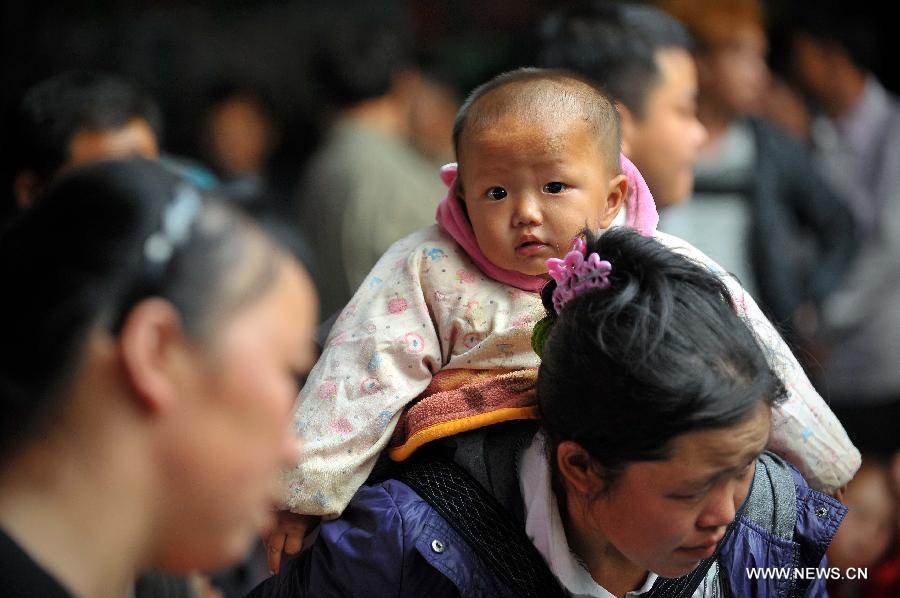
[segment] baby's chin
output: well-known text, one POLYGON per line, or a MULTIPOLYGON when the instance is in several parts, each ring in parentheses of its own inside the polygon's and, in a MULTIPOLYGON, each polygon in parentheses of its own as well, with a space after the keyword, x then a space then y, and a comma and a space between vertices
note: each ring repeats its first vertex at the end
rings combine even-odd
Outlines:
POLYGON ((527 261, 521 260, 513 270, 521 274, 548 279, 550 278, 549 273, 549 269, 547 265, 547 257, 557 257, 555 256, 542 256, 533 258, 527 261))
POLYGON ((546 280, 550 279, 549 273, 547 269, 539 270, 535 268, 534 270, 528 269, 518 269, 514 271, 524 275, 538 277, 546 280))

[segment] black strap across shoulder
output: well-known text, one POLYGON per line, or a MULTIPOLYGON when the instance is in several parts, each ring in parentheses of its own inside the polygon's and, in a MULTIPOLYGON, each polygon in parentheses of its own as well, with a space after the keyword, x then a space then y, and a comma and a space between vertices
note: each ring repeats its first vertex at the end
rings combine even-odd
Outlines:
POLYGON ((469 474, 453 461, 435 457, 416 461, 403 467, 395 478, 411 487, 443 517, 458 532, 499 578, 503 580, 512 591, 524 598, 563 598, 567 595, 555 578, 544 560, 520 526, 515 523, 511 515, 469 474))

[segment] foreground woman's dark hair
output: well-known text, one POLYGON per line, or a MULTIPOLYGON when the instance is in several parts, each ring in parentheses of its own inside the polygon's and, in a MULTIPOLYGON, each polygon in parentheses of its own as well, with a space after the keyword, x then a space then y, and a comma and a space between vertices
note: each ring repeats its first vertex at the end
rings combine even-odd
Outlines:
POLYGON ((759 401, 774 405, 786 395, 783 384, 770 367, 754 335, 736 313, 729 290, 719 278, 703 266, 628 228, 612 228, 599 237, 585 230, 586 254, 595 252, 612 264, 609 288, 589 290, 568 302, 557 316, 551 300, 556 284, 552 280, 542 291, 543 301, 554 323, 545 344, 538 380, 538 395, 544 426, 553 447, 569 439, 583 446, 606 471, 615 472, 630 462, 665 459, 672 438, 694 430, 727 427, 744 419, 759 401))

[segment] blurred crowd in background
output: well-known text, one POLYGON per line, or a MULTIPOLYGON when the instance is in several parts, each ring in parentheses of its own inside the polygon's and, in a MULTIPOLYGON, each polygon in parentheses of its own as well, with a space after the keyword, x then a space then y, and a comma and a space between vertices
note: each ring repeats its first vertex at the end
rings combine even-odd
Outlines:
MULTIPOLYGON (((425 0, 369 3, 356 0, 329 2, 266 0, 255 2, 212 0, 201 2, 163 1, 73 2, 49 1, 30 3, 5 3, 1 10, 4 84, 0 94, 4 130, 25 89, 44 78, 67 69, 99 69, 116 73, 137 84, 156 101, 165 117, 158 132, 165 152, 197 159, 226 175, 234 165, 224 164, 212 153, 207 124, 213 108, 229 92, 253 99, 269 129, 268 144, 260 158, 267 168, 267 178, 281 201, 289 201, 300 169, 319 142, 334 104, 323 94, 323 84, 314 72, 314 53, 320 42, 332 36, 336 21, 351 19, 388 29, 398 36, 404 52, 391 58, 422 75, 417 116, 418 134, 412 133, 424 151, 440 161, 448 158, 449 142, 436 129, 470 89, 501 71, 535 62, 541 18, 567 3, 550 0, 478 2, 470 0, 448 3, 425 0)), ((887 31, 886 9, 873 2, 864 2, 861 10, 866 34, 882 44, 871 68, 889 89, 900 88, 900 76, 886 64, 896 41, 881 34, 887 31)), ((777 69, 786 70, 787 54, 784 39, 799 3, 783 0, 764 1, 770 38, 770 61, 777 69)))
MULTIPOLYGON (((125 143, 131 152, 160 159, 199 187, 215 189, 280 230, 314 275, 322 300, 322 320, 334 317, 390 243, 433 220, 436 205, 446 192, 437 171, 454 157, 451 134, 456 111, 470 89, 503 71, 539 63, 538 51, 560 1, 398 2, 55 2, 6 4, 2 10, 4 84, 2 88, 4 217, 27 206, 42 186, 61 171, 125 143), (131 106, 118 122, 106 121, 99 97, 131 106), (108 129, 126 131, 118 141, 75 134, 108 129), (68 141, 68 155, 54 157, 46 150, 60 135, 68 141), (55 117, 57 130, 39 132, 55 117), (80 107, 89 96, 95 109, 80 107)), ((779 327, 866 457, 864 468, 844 497, 853 507, 833 547, 832 563, 841 567, 861 566, 900 579, 897 509, 900 482, 900 196, 900 73, 889 68, 897 41, 888 37, 887 8, 834 2, 665 0, 656 3, 680 19, 693 36, 699 91, 695 111, 706 132, 698 135, 693 194, 670 198, 656 192, 662 229, 691 241, 737 276, 779 327)), ((833 596, 864 595, 865 588, 835 585, 833 596)))

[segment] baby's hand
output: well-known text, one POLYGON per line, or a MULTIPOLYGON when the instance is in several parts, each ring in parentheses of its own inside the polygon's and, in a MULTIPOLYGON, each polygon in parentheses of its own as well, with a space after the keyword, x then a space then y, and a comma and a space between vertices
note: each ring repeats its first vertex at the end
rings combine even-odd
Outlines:
POLYGON ((831 495, 839 501, 844 502, 844 495, 846 491, 847 485, 844 485, 833 492, 831 495))
POLYGON ((272 530, 263 537, 267 550, 267 559, 270 570, 273 574, 278 573, 283 553, 289 555, 297 554, 301 549, 304 536, 308 530, 314 526, 320 518, 319 516, 298 514, 288 511, 278 511, 276 517, 276 523, 272 530))

